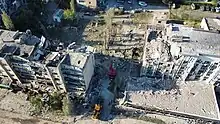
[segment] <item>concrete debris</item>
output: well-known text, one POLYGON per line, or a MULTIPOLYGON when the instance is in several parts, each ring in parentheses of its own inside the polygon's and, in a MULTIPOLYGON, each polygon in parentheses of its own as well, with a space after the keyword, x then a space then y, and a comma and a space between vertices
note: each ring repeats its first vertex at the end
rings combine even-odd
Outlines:
POLYGON ((66 47, 65 49, 65 44, 61 43, 57 44, 52 41, 48 41, 45 37, 42 36, 41 39, 31 34, 31 30, 27 30, 27 32, 15 32, 11 31, 1 30, 1 34, 0 36, 2 40, 0 43, 2 47, 0 49, 0 63, 1 71, 0 79, 2 80, 1 87, 8 88, 17 91, 21 90, 27 92, 29 91, 42 94, 42 101, 47 102, 49 101, 49 95, 55 92, 64 93, 68 93, 70 98, 76 99, 78 97, 84 97, 94 72, 94 65, 95 65, 93 53, 95 52, 95 48, 88 46, 78 46, 73 43, 68 46, 68 51, 66 47))
POLYGON ((162 79, 155 79, 144 77, 141 78, 131 78, 127 80, 126 79, 127 85, 127 91, 154 91, 152 92, 159 91, 157 92, 164 90, 169 90, 174 88, 176 83, 171 80, 167 80, 163 81, 162 79))

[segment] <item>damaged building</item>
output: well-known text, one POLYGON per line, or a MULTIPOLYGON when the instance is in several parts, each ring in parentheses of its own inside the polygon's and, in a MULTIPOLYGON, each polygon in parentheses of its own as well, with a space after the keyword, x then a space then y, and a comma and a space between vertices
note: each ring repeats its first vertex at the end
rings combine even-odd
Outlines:
POLYGON ((23 89, 31 90, 37 92, 52 92, 56 91, 63 92, 69 92, 73 97, 76 96, 82 95, 85 93, 89 86, 90 81, 93 75, 94 69, 94 58, 93 54, 94 50, 92 47, 86 46, 77 48, 73 50, 68 50, 50 51, 50 44, 42 35, 41 39, 31 34, 29 30, 25 32, 18 32, 2 30, 0 31, 1 35, 0 63, 1 76, 0 74, 1 84, 2 87, 11 88, 17 87, 23 89))
POLYGON ((67 52, 52 52, 46 56, 45 62, 45 66, 49 73, 49 76, 52 81, 55 85, 56 89, 61 90, 65 90, 63 91, 68 92, 71 97, 79 96, 84 95, 89 86, 89 84, 94 72, 94 64, 95 66, 94 57, 92 53, 94 51, 90 49, 87 49, 92 47, 83 47, 81 48, 80 47, 77 51, 69 50, 65 51, 67 52))
POLYGON ((168 40, 171 45, 170 52, 171 50, 171 55, 175 58, 174 61, 175 61, 174 66, 172 72, 172 76, 176 79, 184 81, 192 81, 196 80, 199 81, 203 81, 213 83, 217 80, 217 76, 220 70, 220 48, 219 43, 220 35, 217 33, 209 32, 182 26, 183 25, 176 25, 172 24, 167 27, 167 30, 168 40))
POLYGON ((216 120, 220 118, 218 98, 216 95, 216 84, 219 84, 220 72, 220 46, 219 44, 220 34, 216 32, 193 28, 178 24, 166 24, 164 30, 160 33, 162 31, 152 29, 148 29, 146 34, 147 34, 146 40, 144 45, 144 49, 141 73, 141 78, 135 81, 128 81, 126 92, 128 96, 128 100, 133 104, 144 106, 149 106, 167 110, 186 114, 190 116, 194 116, 216 120), (154 35, 152 39, 152 35, 154 35))
POLYGON ((94 71, 95 62, 93 54, 84 53, 78 52, 69 51, 64 58, 63 62, 61 64, 60 70, 61 70, 63 81, 64 79, 65 83, 68 92, 76 94, 77 96, 84 95, 89 86, 90 81, 93 75, 94 71))
POLYGON ((157 38, 157 41, 152 41, 157 47, 152 46, 152 48, 147 52, 153 51, 150 57, 145 53, 143 59, 143 64, 142 75, 159 76, 159 78, 166 76, 168 76, 173 79, 176 79, 182 81, 196 81, 214 82, 218 80, 217 79, 220 67, 220 48, 219 43, 220 35, 217 33, 210 32, 202 30, 195 29, 181 25, 177 24, 169 24, 166 28, 166 35, 161 42, 161 38, 157 38), (163 54, 167 53, 166 59, 163 58, 163 54), (154 48, 156 50, 150 50, 154 48))
POLYGON ((13 32, 15 31, 0 30, 0 37, 1 41, 0 42, 1 46, 0 50, 1 58, 1 71, 2 75, 1 77, 3 80, 6 76, 10 81, 11 79, 10 83, 5 84, 4 86, 11 87, 9 86, 17 85, 20 87, 24 87, 24 85, 20 85, 26 83, 28 79, 26 78, 31 78, 36 77, 35 72, 31 71, 31 66, 36 64, 32 64, 29 60, 36 58, 36 56, 40 56, 44 53, 40 50, 45 50, 47 46, 48 45, 45 46, 46 43, 41 46, 42 42, 39 38, 33 35, 32 35, 30 30, 27 30, 27 32, 17 32, 19 31, 13 32), (38 52, 41 51, 41 53, 38 52), (38 48, 40 49, 35 49, 38 48))

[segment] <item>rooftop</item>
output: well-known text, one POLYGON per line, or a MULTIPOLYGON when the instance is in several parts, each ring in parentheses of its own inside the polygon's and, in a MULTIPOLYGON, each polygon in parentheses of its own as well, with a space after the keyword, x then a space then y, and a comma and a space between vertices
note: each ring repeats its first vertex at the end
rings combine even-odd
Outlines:
POLYGON ((128 93, 129 99, 133 104, 142 105, 140 106, 145 106, 160 107, 158 108, 174 111, 183 112, 188 114, 200 116, 208 118, 219 119, 219 111, 215 95, 213 86, 210 84, 206 84, 202 82, 189 82, 182 84, 178 84, 179 89, 175 90, 167 91, 163 90, 155 91, 153 94, 152 91, 151 91, 143 89, 143 88, 137 91, 133 91, 133 89, 127 89, 128 93))
POLYGON ((195 55, 200 53, 207 54, 216 55, 220 56, 220 43, 219 38, 220 40, 220 34, 196 29, 177 24, 171 24, 173 25, 169 25, 167 29, 167 36, 169 36, 169 39, 171 44, 175 42, 177 45, 177 46, 181 47, 181 50, 183 54, 190 54, 188 53, 195 55))
POLYGON ((24 33, 25 32, 12 31, 4 30, 0 29, 0 47, 1 53, 6 54, 12 54, 16 53, 22 55, 27 55, 29 56, 33 51, 35 47, 35 44, 40 42, 40 39, 37 37, 31 34, 32 33, 28 30, 24 33))
POLYGON ((83 69, 86 63, 89 56, 89 54, 83 53, 73 52, 69 52, 66 57, 66 61, 65 59, 66 64, 78 67, 82 69, 83 69))
POLYGON ((22 55, 26 55, 30 56, 33 51, 35 47, 35 46, 28 45, 24 44, 8 43, 4 44, 5 43, 1 44, 0 42, 1 47, 0 45, 1 53, 6 54, 12 54, 16 53, 22 56, 22 55))
POLYGON ((18 37, 19 33, 17 30, 16 32, 14 31, 2 30, 1 28, 0 32, 0 36, 1 42, 12 42, 18 37))

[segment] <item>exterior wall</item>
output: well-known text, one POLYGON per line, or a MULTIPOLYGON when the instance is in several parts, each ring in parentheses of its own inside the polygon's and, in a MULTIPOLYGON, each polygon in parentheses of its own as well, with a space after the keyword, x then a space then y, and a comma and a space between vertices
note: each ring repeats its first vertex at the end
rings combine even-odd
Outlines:
POLYGON ((174 77, 177 79, 182 81, 189 80, 193 81, 196 80, 204 81, 209 83, 213 83, 212 81, 216 76, 220 69, 220 58, 216 57, 212 57, 204 55, 194 56, 186 56, 188 55, 181 57, 181 60, 179 60, 179 64, 176 64, 174 70, 174 77))
POLYGON ((62 73, 62 78, 64 83, 66 87, 67 92, 85 92, 85 83, 82 69, 81 69, 77 67, 71 66, 72 65, 61 64, 60 69, 62 73))
POLYGON ((3 75, 4 76, 8 77, 11 81, 12 79, 12 82, 17 84, 17 85, 21 84, 21 82, 18 78, 14 71, 12 69, 9 64, 5 58, 0 58, 0 63, 1 71, 3 75))
POLYGON ((86 91, 88 89, 89 85, 89 84, 94 73, 94 67, 95 63, 94 56, 92 53, 88 58, 88 59, 83 71, 84 81, 85 79, 86 91))
MULTIPOLYGON (((95 55, 91 54, 87 56, 86 64, 85 62, 84 68, 80 68, 74 65, 67 65, 64 61, 60 62, 59 69, 60 74, 60 78, 61 78, 64 85, 66 89, 66 92, 68 92, 74 97, 79 95, 79 96, 85 93, 89 86, 89 84, 94 73, 94 67, 95 63, 94 60, 94 56, 95 55)), ((67 54, 63 60, 65 60, 65 59, 68 55, 67 54)), ((70 58, 73 59, 75 58, 70 58)))
POLYGON ((201 22, 200 27, 205 30, 209 31, 209 28, 207 22, 205 18, 203 18, 201 22))
POLYGON ((40 63, 35 62, 27 60, 23 58, 17 56, 13 56, 10 60, 10 65, 13 70, 17 75, 21 82, 22 87, 24 87, 32 89, 37 89, 43 91, 43 92, 46 91, 51 92, 49 91, 54 91, 54 89, 56 89, 53 85, 53 83, 51 79, 47 69, 40 63))

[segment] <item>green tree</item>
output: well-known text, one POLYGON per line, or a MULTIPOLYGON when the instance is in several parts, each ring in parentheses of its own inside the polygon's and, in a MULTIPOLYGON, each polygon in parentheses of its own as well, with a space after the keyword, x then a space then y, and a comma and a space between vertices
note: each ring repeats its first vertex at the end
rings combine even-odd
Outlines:
POLYGON ((71 111, 72 111, 71 107, 71 103, 69 99, 68 100, 68 96, 64 96, 62 100, 62 110, 65 116, 71 115, 71 111))
POLYGON ((63 16, 64 14, 64 19, 67 20, 73 21, 75 18, 75 13, 70 9, 66 9, 65 11, 64 9, 64 13, 63 16))
POLYGON ((74 13, 75 11, 75 7, 74 0, 71 0, 70 3, 70 8, 74 13))
POLYGON ((212 0, 212 4, 215 6, 217 6, 218 0, 212 0))
POLYGON ((4 25, 6 29, 10 30, 14 29, 14 25, 10 17, 10 16, 7 15, 7 13, 3 12, 4 13, 0 16, 2 16, 2 20, 4 25))
POLYGON ((41 101, 42 96, 38 95, 34 96, 30 96, 30 102, 33 108, 34 108, 33 112, 36 114, 40 114, 44 106, 42 100, 41 101))

